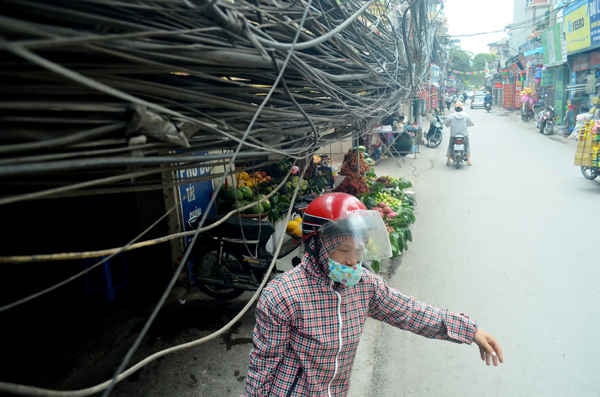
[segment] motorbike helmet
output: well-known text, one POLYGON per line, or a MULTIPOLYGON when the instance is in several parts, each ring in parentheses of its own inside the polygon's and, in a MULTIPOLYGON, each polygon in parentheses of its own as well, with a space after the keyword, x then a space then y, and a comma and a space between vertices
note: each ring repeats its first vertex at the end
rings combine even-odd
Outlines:
POLYGON ((454 106, 456 111, 458 112, 463 110, 464 108, 464 106, 462 102, 458 101, 457 101, 454 106))
POLYGON ((353 239, 357 248, 361 250, 362 256, 365 260, 379 259, 392 256, 391 247, 388 233, 384 222, 380 214, 376 211, 370 210, 356 197, 346 193, 326 193, 313 200, 305 210, 302 223, 302 235, 304 242, 313 237, 318 237, 328 254, 337 248, 340 243, 346 239, 353 239))

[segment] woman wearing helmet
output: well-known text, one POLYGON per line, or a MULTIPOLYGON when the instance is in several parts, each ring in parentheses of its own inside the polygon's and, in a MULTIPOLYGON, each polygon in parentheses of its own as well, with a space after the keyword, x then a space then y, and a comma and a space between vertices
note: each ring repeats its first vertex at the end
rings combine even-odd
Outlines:
POLYGON ((464 108, 463 104, 460 102, 455 102, 455 112, 451 113, 445 120, 444 124, 450 128, 450 136, 447 154, 447 165, 450 165, 451 161, 451 157, 453 137, 459 134, 464 136, 465 138, 466 159, 468 165, 472 165, 470 158, 471 157, 469 140, 468 127, 473 126, 473 122, 467 114, 463 112, 464 108))
POLYGON ((249 359, 249 369, 245 387, 247 396, 343 396, 347 394, 352 365, 366 318, 371 317, 427 337, 469 344, 474 341, 479 345, 482 359, 495 365, 503 361, 502 352, 494 338, 481 329, 466 315, 453 313, 417 301, 388 286, 381 277, 362 267, 363 261, 391 256, 391 248, 384 222, 377 212, 368 210, 356 197, 343 193, 327 193, 316 198, 305 210, 302 224, 305 253, 301 264, 273 280, 265 288, 256 306, 256 323, 253 334, 253 347, 249 359))

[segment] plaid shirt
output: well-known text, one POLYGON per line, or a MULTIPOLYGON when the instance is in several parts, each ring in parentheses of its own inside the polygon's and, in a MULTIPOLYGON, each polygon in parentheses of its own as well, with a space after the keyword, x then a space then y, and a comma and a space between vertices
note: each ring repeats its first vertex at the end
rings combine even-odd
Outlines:
POLYGON ((345 287, 330 280, 323 264, 316 264, 309 255, 305 254, 303 262, 267 285, 258 301, 256 309, 256 323, 253 334, 253 347, 249 359, 249 368, 245 390, 248 396, 343 396, 347 394, 352 365, 366 318, 371 317, 429 338, 443 339, 459 343, 471 343, 477 328, 476 324, 465 315, 453 313, 427 305, 405 295, 390 287, 377 275, 364 269, 360 282, 352 287, 345 287))

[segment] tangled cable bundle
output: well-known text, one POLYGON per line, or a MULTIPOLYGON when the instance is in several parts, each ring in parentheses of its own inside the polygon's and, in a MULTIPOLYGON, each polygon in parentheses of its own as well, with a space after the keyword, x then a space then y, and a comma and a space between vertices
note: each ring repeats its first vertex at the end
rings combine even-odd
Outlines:
MULTIPOLYGON (((320 145, 364 132, 416 92, 427 74, 437 31, 434 0, 377 1, 301 0, 130 0, 92 0, 68 1, 4 0, 0 14, 0 118, 3 132, 0 137, 0 205, 46 197, 101 194, 164 188, 163 172, 185 167, 225 165, 222 176, 234 169, 236 159, 270 160, 273 156, 305 161, 301 177, 307 171, 309 157, 320 145)), ((222 185, 220 181, 196 230, 140 242, 146 233, 173 211, 173 207, 125 245, 107 250, 22 257, 1 257, 4 263, 106 256, 91 267, 49 287, 2 306, 1 313, 57 290, 121 252, 184 237, 192 238, 158 303, 111 379, 85 389, 62 391, 0 381, 0 391, 23 395, 87 396, 101 392, 108 397, 115 384, 161 356, 204 343, 227 331, 252 306, 275 264, 274 259, 254 296, 236 317, 212 335, 157 352, 130 366, 132 358, 183 269, 199 234, 217 225, 204 223, 222 185)), ((292 197, 292 204, 300 190, 297 185, 292 197)), ((274 258, 282 246, 280 237, 274 258)), ((288 174, 273 194, 285 184, 288 174)))
MULTIPOLYGON (((162 164, 212 162, 216 159, 188 154, 233 147, 239 140, 279 71, 307 4, 303 1, 222 1, 140 0, 129 2, 97 0, 43 2, 45 1, 4 1, 0 24, 0 84, 4 93, 0 105, 3 133, 0 139, 0 178, 89 169, 113 170, 127 166, 150 167, 162 164)), ((312 3, 283 78, 243 145, 241 156, 256 157, 270 153, 300 159, 324 143, 361 131, 395 108, 401 100, 409 97, 424 77, 431 54, 433 31, 428 21, 428 1, 394 2, 320 1, 312 3)))

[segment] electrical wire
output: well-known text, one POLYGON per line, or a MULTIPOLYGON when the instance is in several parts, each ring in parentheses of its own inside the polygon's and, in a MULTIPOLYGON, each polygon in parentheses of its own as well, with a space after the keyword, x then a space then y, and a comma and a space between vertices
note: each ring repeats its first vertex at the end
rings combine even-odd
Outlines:
MULTIPOLYGON (((203 225, 207 218, 209 212, 214 203, 222 185, 222 183, 217 186, 215 193, 212 197, 193 237, 176 271, 152 313, 148 319, 136 340, 129 350, 114 374, 110 383, 103 393, 103 397, 108 397, 116 384, 119 376, 125 369, 157 315, 167 298, 177 279, 189 257, 191 250, 200 234, 199 230, 203 225)), ((248 135, 260 113, 270 98, 280 80, 282 78, 288 63, 294 50, 294 46, 299 36, 312 0, 308 0, 308 5, 306 6, 305 11, 285 61, 278 75, 269 92, 257 110, 246 130, 241 142, 238 145, 230 161, 230 169, 234 168, 235 160, 241 149, 243 143, 248 135)))
MULTIPOLYGON (((127 378, 145 366, 165 355, 188 349, 210 341, 218 337, 233 327, 248 311, 253 306, 269 279, 276 264, 283 242, 285 234, 281 234, 278 241, 270 264, 266 271, 262 281, 255 292, 243 308, 226 324, 218 330, 208 335, 193 341, 170 347, 151 354, 134 365, 121 372, 118 376, 119 382, 127 378)), ((99 393, 106 389, 114 380, 108 380, 94 386, 83 389, 75 390, 54 390, 25 385, 6 382, 0 382, 0 391, 6 392, 18 395, 56 397, 84 397, 99 393)), ((291 201, 286 214, 286 219, 290 218, 293 208, 293 203, 297 196, 299 189, 299 185, 297 185, 292 195, 291 201)), ((306 160, 306 164, 300 176, 303 177, 310 163, 306 160)))
MULTIPOLYGON (((47 83, 31 87, 33 93, 44 93, 59 74, 78 85, 66 85, 68 95, 87 95, 106 100, 98 95, 116 96, 125 102, 111 112, 125 111, 128 103, 138 103, 175 120, 192 122, 201 128, 195 137, 213 138, 217 134, 222 139, 238 145, 230 164, 239 156, 242 145, 261 150, 254 153, 259 157, 274 153, 308 163, 307 157, 320 145, 363 128, 409 93, 405 83, 410 80, 411 87, 419 84, 422 75, 406 72, 412 64, 423 65, 429 50, 416 51, 416 47, 428 45, 425 34, 413 43, 403 41, 406 57, 379 49, 398 39, 389 37, 389 30, 381 29, 382 36, 365 41, 354 37, 364 30, 361 24, 352 25, 352 29, 331 30, 342 21, 348 21, 346 11, 363 8, 365 3, 350 1, 339 5, 333 2, 326 13, 316 11, 310 4, 304 5, 300 25, 283 13, 277 3, 274 7, 255 6, 247 2, 214 4, 226 21, 244 21, 244 31, 220 27, 203 30, 187 29, 210 22, 204 14, 191 14, 188 1, 137 2, 119 14, 108 7, 121 3, 87 0, 93 5, 92 12, 73 12, 63 7, 41 5, 34 1, 25 2, 26 8, 46 15, 59 15, 58 20, 65 22, 75 17, 82 22, 76 29, 61 27, 69 24, 19 26, 20 39, 12 42, 1 41, 0 46, 13 45, 22 53, 12 53, 29 63, 22 70, 6 71, 5 66, 23 66, 8 56, 0 62, 0 78, 17 76, 16 84, 30 80, 47 83), (275 58, 274 46, 261 42, 259 38, 290 46, 284 65, 275 58), (103 59, 97 64, 89 64, 83 59, 71 59, 66 56, 82 49, 103 59), (109 32, 125 32, 118 38, 83 30, 84 22, 102 26, 109 32), (302 54, 295 45, 300 37, 323 41, 302 54), (231 54, 243 55, 243 61, 250 65, 260 60, 260 68, 240 66, 240 62, 221 62, 231 54), (185 89, 191 92, 218 94, 213 97, 197 95, 182 101, 172 95, 185 89), (259 26, 249 17, 258 10, 265 21, 259 26), (385 64, 395 65, 393 70, 401 71, 396 80, 386 71, 385 64), (273 135, 281 140, 275 143, 263 139, 269 129, 276 131, 273 135), (292 44, 287 44, 291 24, 297 26, 292 44), (276 74, 284 90, 277 90, 277 83, 267 83, 276 74), (191 77, 171 77, 170 73, 187 72, 191 77), (179 34, 152 34, 176 28, 179 34), (30 51, 37 48, 44 49, 44 58, 30 51), (244 87, 244 92, 223 89, 235 86, 244 87), (137 12, 156 12, 159 18, 137 12), (188 43, 199 43, 197 53, 188 43), (42 73, 29 65, 37 65, 45 69, 42 73), (141 84, 144 80, 162 84, 141 84), (374 63, 367 51, 377 57, 374 63), (272 109, 263 107, 270 100, 272 109), (337 63, 346 70, 332 67, 337 63), (281 125, 291 128, 289 133, 281 125), (60 52, 49 52, 58 47, 60 52), (230 53, 220 52, 225 47, 230 53), (183 8, 186 14, 177 14, 183 8), (239 103, 252 106, 240 107, 239 103)), ((20 198, 37 199, 93 186, 99 181, 95 180, 26 195, 20 198)), ((121 370, 94 393, 114 387, 114 382, 139 369, 137 365, 125 371, 121 370)), ((297 15, 301 1, 296 0, 284 9, 291 15, 297 15)), ((57 159, 43 156, 30 156, 27 164, 57 159)), ((118 142, 86 142, 101 150, 118 142)), ((140 148, 133 154, 143 156, 159 148, 140 148)), ((202 219, 196 232, 183 232, 195 237, 206 228, 202 219)), ((415 15, 413 22, 420 24, 408 30, 428 29, 415 15)), ((55 171, 72 171, 71 164, 66 162, 55 171)), ((0 104, 4 111, 13 111, 10 104, 0 104)), ((21 110, 27 110, 32 102, 23 101, 21 110)), ((124 180, 124 173, 106 184, 124 180)), ((177 163, 167 163, 168 169, 177 168, 177 163)), ((195 163, 202 160, 196 156, 188 156, 195 163)), ((79 160, 75 154, 64 153, 72 159, 79 160)), ((164 302, 159 301, 155 308, 157 313, 164 302)), ((182 157, 194 149, 183 149, 182 157)), ((80 4, 73 3, 73 8, 84 9, 80 4)), ((40 95, 42 101, 55 102, 40 95)), ((47 390, 39 389, 43 395, 49 395, 47 390)), ((116 164, 119 156, 111 156, 116 164)), ((155 168, 145 172, 156 173, 155 168)), ((137 339, 143 339, 144 330, 137 339)))
POLYGON ((87 268, 69 277, 62 281, 42 290, 23 298, 17 300, 6 305, 0 306, 0 313, 6 311, 40 297, 49 293, 75 280, 88 273, 110 260, 117 255, 127 251, 137 240, 141 238, 149 232, 170 214, 177 207, 173 206, 168 210, 152 224, 122 247, 107 254, 104 258, 87 268))
POLYGON ((257 36, 257 40, 263 43, 278 49, 290 49, 292 46, 298 50, 302 50, 314 47, 324 42, 329 40, 342 31, 349 25, 371 5, 376 0, 369 0, 357 11, 355 13, 336 28, 330 31, 326 34, 318 38, 305 42, 296 45, 277 42, 278 41, 268 40, 257 36))
MULTIPOLYGON (((194 235, 195 231, 189 231, 170 234, 162 237, 130 244, 127 248, 119 247, 93 251, 73 252, 68 252, 45 254, 19 255, 9 256, 0 256, 0 264, 17 263, 26 263, 86 259, 100 257, 112 254, 121 250, 128 251, 146 247, 163 243, 179 238, 188 237, 194 235)), ((201 233, 206 232, 220 225, 232 216, 245 210, 254 207, 261 200, 257 200, 233 210, 221 216, 221 218, 208 226, 199 228, 201 233)), ((263 197, 262 200, 267 199, 278 193, 288 180, 290 174, 289 171, 285 178, 270 192, 263 197)), ((181 183, 187 183, 187 180, 181 183)))
MULTIPOLYGON (((0 257, 0 263, 26 263, 44 261, 83 259, 105 257, 95 264, 86 269, 55 284, 37 292, 16 300, 10 303, 0 306, 0 313, 16 307, 47 294, 79 278, 109 260, 116 255, 124 252, 167 242, 175 239, 193 236, 197 233, 203 233, 215 228, 225 222, 232 216, 254 206, 256 202, 240 207, 229 212, 216 221, 207 226, 201 227, 194 231, 180 232, 157 238, 136 243, 135 242, 152 229, 165 217, 172 212, 175 207, 172 208, 147 229, 124 246, 116 248, 95 251, 64 253, 23 256, 5 257, 0 257)), ((268 195, 274 195, 285 183, 291 174, 289 172, 277 189, 268 195)), ((293 207, 294 200, 290 203, 293 207)))
POLYGON ((121 129, 125 127, 125 123, 121 122, 111 124, 91 129, 77 133, 64 137, 50 139, 39 142, 26 143, 20 144, 0 146, 0 155, 8 153, 21 152, 53 148, 67 145, 83 141, 87 139, 100 137, 121 129))

